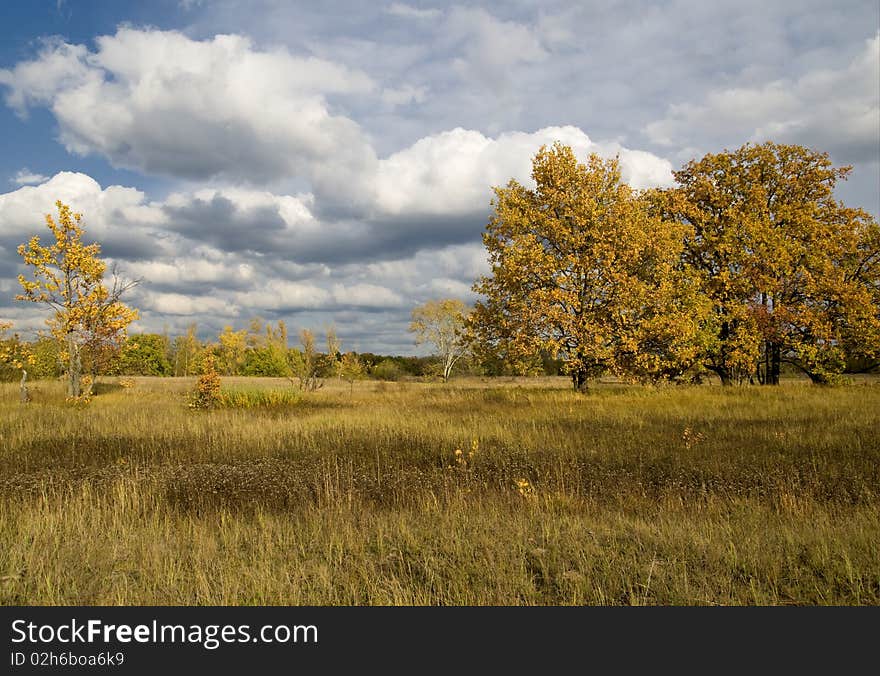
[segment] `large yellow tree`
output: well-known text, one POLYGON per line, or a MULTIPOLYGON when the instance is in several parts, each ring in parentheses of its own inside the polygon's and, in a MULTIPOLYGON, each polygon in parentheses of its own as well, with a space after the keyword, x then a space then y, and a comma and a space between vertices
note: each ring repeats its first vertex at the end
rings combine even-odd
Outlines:
POLYGON ((824 382, 843 370, 846 354, 875 362, 880 354, 880 232, 876 221, 863 210, 844 207, 834 197, 835 184, 849 175, 850 167, 835 168, 826 154, 800 146, 765 143, 705 156, 686 165, 675 174, 679 187, 652 195, 660 216, 686 226, 684 261, 700 275, 702 289, 713 305, 714 334, 706 352, 706 365, 726 383, 749 376, 770 384, 778 383, 781 363, 788 362, 805 371, 814 382, 824 382))
POLYGON ((39 235, 33 236, 28 243, 18 247, 18 252, 31 270, 32 279, 19 274, 19 281, 23 290, 15 299, 44 304, 55 311, 48 321, 53 334, 63 345, 62 357, 67 364, 68 396, 80 397, 83 350, 104 350, 111 346, 121 345, 125 338, 128 325, 138 317, 137 310, 128 307, 120 300, 123 294, 137 282, 121 283, 116 277, 110 289, 103 283, 107 265, 99 258, 100 247, 97 243, 87 244, 83 242, 84 229, 81 214, 73 213, 70 208, 59 200, 56 204, 58 211, 57 221, 51 214, 46 214, 46 223, 55 241, 47 246, 42 245, 39 235))
POLYGON ((695 280, 681 264, 683 226, 651 215, 640 195, 622 181, 618 160, 591 155, 585 164, 578 162, 571 148, 560 144, 542 148, 533 159, 534 190, 514 181, 495 189, 494 210, 484 234, 492 274, 477 281, 474 289, 485 298, 476 304, 470 324, 479 344, 512 364, 528 364, 542 351, 565 361, 575 389, 584 389, 589 378, 607 371, 648 379, 680 376, 695 364, 699 356, 701 331, 707 308, 702 302, 695 280))

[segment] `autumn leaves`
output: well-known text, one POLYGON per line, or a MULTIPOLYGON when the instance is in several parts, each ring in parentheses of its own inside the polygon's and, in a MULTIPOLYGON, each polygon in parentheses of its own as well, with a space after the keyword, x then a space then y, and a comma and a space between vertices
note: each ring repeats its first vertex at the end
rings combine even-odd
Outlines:
POLYGON ((675 174, 677 187, 637 193, 622 181, 618 162, 593 156, 580 164, 568 146, 542 147, 533 160, 534 190, 513 181, 495 190, 494 210, 484 235, 492 270, 474 286, 484 296, 471 317, 471 328, 482 351, 503 359, 515 370, 524 370, 544 350, 564 360, 576 388, 584 388, 589 377, 608 372, 640 380, 697 379, 711 371, 726 384, 747 379, 776 383, 783 363, 791 363, 817 382, 828 382, 845 369, 847 359, 880 360, 880 236, 877 223, 865 211, 843 207, 833 197, 834 185, 850 170, 833 167, 827 155, 804 148, 766 143, 695 160, 675 174))

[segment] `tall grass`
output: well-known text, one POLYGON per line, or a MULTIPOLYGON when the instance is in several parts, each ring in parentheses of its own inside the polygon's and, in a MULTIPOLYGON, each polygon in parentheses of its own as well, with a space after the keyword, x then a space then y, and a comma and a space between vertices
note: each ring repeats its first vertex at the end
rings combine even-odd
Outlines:
POLYGON ((450 386, 416 383, 333 385, 304 396, 292 394, 286 381, 229 379, 229 408, 192 412, 185 403, 193 379, 137 379, 132 388, 104 385, 88 408, 68 407, 57 383, 37 383, 32 404, 18 405, 14 386, 0 390, 0 603, 49 604, 821 604, 877 604, 880 600, 880 386, 870 381, 830 390, 790 382, 775 388, 599 386, 588 396, 571 393, 563 380, 464 382, 450 386))

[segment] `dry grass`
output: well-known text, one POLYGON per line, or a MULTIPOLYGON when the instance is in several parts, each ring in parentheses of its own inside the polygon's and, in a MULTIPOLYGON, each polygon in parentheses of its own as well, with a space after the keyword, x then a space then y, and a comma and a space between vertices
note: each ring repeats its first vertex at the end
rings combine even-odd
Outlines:
POLYGON ((20 406, 14 386, 0 388, 0 604, 880 604, 880 386, 871 380, 831 390, 790 382, 778 388, 667 387, 654 389, 607 384, 585 397, 569 392, 563 379, 458 382, 452 385, 401 383, 339 383, 300 398, 280 393, 291 388, 285 380, 223 379, 237 403, 232 408, 203 412, 188 410, 185 396, 195 379, 135 379, 131 387, 104 383, 88 408, 67 407, 59 383, 36 383, 31 405, 20 406))

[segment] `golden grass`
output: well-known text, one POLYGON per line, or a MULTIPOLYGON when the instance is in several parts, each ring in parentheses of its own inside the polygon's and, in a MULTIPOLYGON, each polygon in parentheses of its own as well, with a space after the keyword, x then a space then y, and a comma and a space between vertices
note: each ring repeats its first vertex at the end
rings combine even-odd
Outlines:
POLYGON ((32 404, 19 406, 14 386, 0 387, 0 604, 877 604, 880 600, 880 386, 871 380, 829 390, 791 381, 777 388, 643 387, 603 384, 586 396, 570 392, 564 379, 461 381, 450 384, 394 383, 336 383, 299 398, 285 380, 227 378, 223 387, 240 398, 236 407, 192 412, 185 401, 195 379, 137 379, 129 388, 107 381, 87 408, 66 406, 60 383, 35 383, 32 404))

